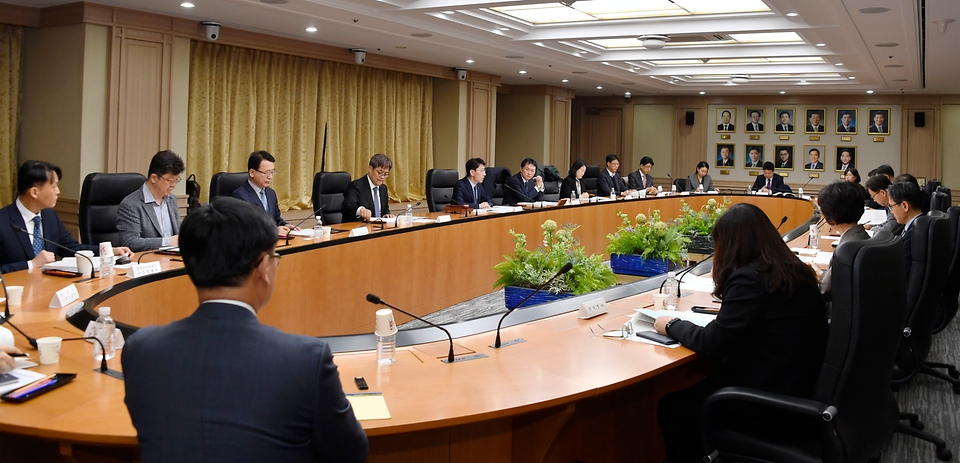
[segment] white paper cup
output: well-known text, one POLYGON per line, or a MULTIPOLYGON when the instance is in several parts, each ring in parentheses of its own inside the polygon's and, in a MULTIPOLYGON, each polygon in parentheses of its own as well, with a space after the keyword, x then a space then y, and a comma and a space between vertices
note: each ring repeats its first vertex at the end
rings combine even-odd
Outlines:
POLYGON ((398 329, 395 322, 393 313, 391 309, 379 309, 376 313, 376 329, 375 334, 379 336, 388 336, 397 333, 398 329))
POLYGON ((12 306, 17 306, 21 305, 24 288, 23 286, 7 286, 8 303, 12 306))
POLYGON ((653 310, 666 310, 667 305, 667 301, 669 296, 668 294, 654 294, 653 298, 654 302, 653 310))
POLYGON ((323 232, 322 238, 330 238, 332 235, 332 226, 322 226, 322 234, 323 232))
POLYGON ((78 272, 85 276, 90 276, 92 269, 92 265, 93 251, 78 251, 77 254, 79 254, 75 257, 77 265, 78 272), (90 258, 92 260, 87 260, 80 255, 90 258))
POLYGON ((112 244, 110 241, 107 241, 99 243, 99 255, 101 259, 108 258, 114 256, 112 244))
POLYGON ((59 361, 62 338, 58 337, 45 337, 37 339, 37 344, 39 352, 39 364, 51 364, 58 363, 59 361))

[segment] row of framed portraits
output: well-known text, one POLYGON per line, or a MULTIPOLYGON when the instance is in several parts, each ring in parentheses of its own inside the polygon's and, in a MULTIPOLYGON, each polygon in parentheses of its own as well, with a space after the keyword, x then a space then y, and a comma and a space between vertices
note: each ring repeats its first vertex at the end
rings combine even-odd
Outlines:
MULTIPOLYGON (((827 112, 825 108, 803 108, 804 113, 803 128, 803 133, 808 134, 827 133, 827 126, 834 127, 835 134, 857 134, 861 125, 857 108, 836 108, 835 113, 835 124, 831 124, 827 117, 827 112)), ((887 135, 891 134, 890 125, 890 108, 867 108, 867 121, 861 121, 867 124, 866 133, 880 135, 887 135)), ((779 134, 791 134, 797 132, 795 124, 796 108, 774 108, 773 132, 779 134)), ((739 126, 745 133, 764 133, 768 127, 765 122, 766 108, 745 108, 744 113, 745 123, 739 126)), ((739 130, 736 122, 737 108, 717 108, 717 133, 733 133, 739 130)))
MULTIPOLYGON (((743 161, 740 165, 746 168, 761 168, 765 161, 773 162, 776 170, 794 170, 796 166, 802 165, 804 171, 825 171, 829 161, 835 172, 844 172, 850 168, 857 168, 857 146, 835 146, 833 160, 828 160, 826 145, 803 145, 803 152, 795 153, 795 145, 774 145, 772 153, 765 153, 765 145, 759 144, 744 144, 743 161)), ((716 143, 716 167, 737 167, 737 158, 736 145, 731 143, 716 143)))

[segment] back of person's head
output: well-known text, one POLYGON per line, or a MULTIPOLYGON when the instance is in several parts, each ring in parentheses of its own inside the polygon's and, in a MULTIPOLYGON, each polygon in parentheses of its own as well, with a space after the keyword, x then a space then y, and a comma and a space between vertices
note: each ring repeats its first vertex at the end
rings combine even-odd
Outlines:
POLYGON ((522 160, 521 165, 521 169, 525 167, 529 164, 531 164, 535 167, 539 167, 536 161, 532 158, 526 158, 522 160))
POLYGON ((875 170, 875 174, 885 175, 891 178, 895 177, 894 169, 890 166, 885 164, 877 167, 875 170))
POLYGON ((392 169, 393 165, 392 161, 389 157, 384 154, 380 154, 378 153, 371 157, 368 165, 372 168, 379 168, 392 169))
POLYGON ((248 170, 259 170, 262 161, 266 161, 275 163, 276 161, 274 157, 268 152, 264 150, 259 150, 250 154, 248 161, 248 170))
POLYGON ((845 176, 847 173, 851 173, 855 178, 857 184, 861 183, 861 177, 857 169, 855 168, 848 168, 844 173, 845 176))
POLYGON ((568 176, 575 177, 578 170, 586 165, 584 161, 579 159, 573 163, 568 172, 568 176))
POLYGON ((605 159, 605 162, 608 163, 615 161, 619 161, 619 159, 617 155, 613 154, 608 154, 605 159))
POLYGON ((696 170, 698 170, 705 167, 709 169, 709 163, 706 162, 706 161, 702 161, 698 163, 696 167, 696 170))
POLYGON ((645 156, 643 157, 642 157, 639 163, 639 165, 643 166, 648 165, 654 165, 654 160, 649 156, 645 156))
POLYGON ((818 198, 818 204, 827 223, 832 225, 841 224, 857 224, 864 211, 864 197, 863 188, 850 182, 840 180, 833 182, 820 190, 818 198))
POLYGON ((923 196, 922 192, 916 183, 905 181, 901 181, 892 184, 887 188, 887 192, 892 204, 898 204, 902 202, 906 202, 910 204, 911 209, 917 212, 921 211, 923 196))
POLYGON ((265 253, 274 250, 278 237, 278 230, 272 218, 261 209, 247 202, 230 197, 221 196, 194 211, 185 218, 180 229, 179 246, 188 275, 195 286, 199 288, 235 287, 242 285, 265 253))
POLYGON ((33 160, 22 163, 18 170, 17 179, 17 190, 18 196, 24 196, 29 189, 33 187, 40 187, 55 180, 59 181, 62 177, 62 171, 60 167, 45 161, 34 161, 33 160))
POLYGON ((868 178, 871 177, 875 176, 877 174, 877 170, 875 169, 873 169, 868 172, 868 178))
POLYGON ((774 171, 776 166, 772 163, 774 162, 767 161, 763 163, 762 169, 765 171, 774 171))
POLYGON ((468 175, 472 171, 479 169, 480 166, 485 166, 485 161, 481 158, 473 158, 466 161, 465 168, 468 175))
POLYGON ((734 271, 755 263, 759 273, 767 276, 764 289, 768 294, 781 292, 786 295, 791 295, 798 286, 805 285, 816 287, 817 283, 814 271, 798 259, 789 249, 766 214, 758 207, 751 204, 743 203, 732 206, 717 220, 713 233, 715 252, 713 270, 713 277, 715 284, 714 295, 719 298, 723 297, 727 280, 734 271))
POLYGON ((919 189, 919 183, 917 179, 912 175, 908 173, 903 173, 896 177, 893 183, 902 182, 904 181, 916 184, 919 189))
POLYGON ((184 161, 175 153, 169 150, 164 150, 155 154, 151 160, 148 170, 148 177, 152 174, 161 177, 167 174, 180 175, 185 169, 184 161))
POLYGON ((886 190, 891 184, 890 180, 883 175, 874 175, 869 177, 865 185, 867 189, 875 193, 886 190))

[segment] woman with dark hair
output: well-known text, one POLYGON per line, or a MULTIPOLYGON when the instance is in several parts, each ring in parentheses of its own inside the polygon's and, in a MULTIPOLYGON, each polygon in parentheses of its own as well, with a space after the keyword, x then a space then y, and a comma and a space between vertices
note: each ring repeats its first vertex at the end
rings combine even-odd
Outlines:
POLYGON ((708 174, 709 170, 709 163, 702 161, 697 164, 695 173, 688 176, 685 191, 702 192, 713 191, 714 189, 711 178, 708 174))
MULTIPOLYGON (((670 463, 701 462, 704 454, 700 420, 704 401, 713 391, 730 386, 750 387, 797 397, 812 398, 826 347, 828 326, 815 272, 791 252, 765 213, 752 204, 736 204, 718 219, 713 232, 715 255, 712 275, 715 285, 713 296, 723 300, 718 317, 705 327, 675 318, 659 317, 655 325, 657 332, 668 335, 699 354, 719 361, 717 371, 701 382, 687 389, 667 394, 658 403, 658 417, 670 463)), ((742 408, 734 414, 737 423, 748 423, 742 408)), ((764 420, 755 420, 764 426, 764 420)))
POLYGON ((582 189, 581 180, 586 171, 586 166, 584 160, 576 160, 569 169, 568 176, 564 178, 561 184, 559 197, 569 199, 573 196, 582 199, 589 199, 589 194, 582 189))
MULTIPOLYGON (((818 198, 818 204, 825 220, 832 230, 841 234, 838 244, 848 241, 866 240, 870 237, 862 225, 857 224, 864 212, 863 203, 863 187, 848 180, 834 182, 821 189, 818 198)), ((820 289, 826 302, 831 300, 831 284, 832 260, 830 266, 820 277, 820 289)))
POLYGON ((844 173, 844 181, 854 184, 860 187, 860 191, 862 195, 865 207, 878 208, 881 207, 871 199, 865 187, 861 183, 862 178, 856 168, 847 168, 844 173))

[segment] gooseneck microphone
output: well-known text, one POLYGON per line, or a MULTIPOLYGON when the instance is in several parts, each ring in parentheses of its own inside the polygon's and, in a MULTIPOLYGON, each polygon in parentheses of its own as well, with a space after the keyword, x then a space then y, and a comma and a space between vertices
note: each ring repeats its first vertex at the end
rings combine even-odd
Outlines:
POLYGON ((285 238, 285 246, 289 246, 290 241, 291 233, 293 229, 297 228, 301 225, 307 220, 311 218, 315 218, 322 210, 325 206, 321 204, 320 207, 313 211, 313 213, 302 220, 292 227, 288 227, 289 230, 285 238))
POLYGON ((36 338, 31 337, 14 325, 9 321, 10 315, 6 315, 6 316, 0 319, 0 325, 7 324, 14 328, 18 332, 26 338, 28 342, 33 348, 37 348, 37 342, 36 338))
POLYGON ((2 273, 0 273, 0 287, 1 285, 3 290, 4 296, 4 305, 5 307, 3 316, 4 320, 9 320, 13 315, 10 314, 9 307, 9 297, 6 286, 5 281, 2 276, 2 273))
POLYGON ((521 306, 557 278, 562 275, 570 271, 573 267, 573 262, 567 262, 555 275, 542 284, 534 291, 525 298, 518 304, 512 308, 509 308, 499 320, 497 330, 496 338, 493 348, 501 348, 501 342, 500 331, 503 320, 511 313, 521 306))
POLYGON ((779 231, 780 227, 785 223, 787 222, 788 218, 787 216, 783 216, 779 224, 776 228, 777 231, 779 231))
POLYGON ((90 336, 86 337, 64 338, 63 337, 62 342, 84 340, 92 340, 100 345, 102 355, 100 367, 93 370, 122 380, 124 375, 121 372, 110 370, 107 364, 106 351, 102 341, 96 337, 90 336))
MULTIPOLYGON (((87 256, 80 254, 76 251, 44 237, 39 237, 43 241, 59 248, 73 253, 75 257, 79 256, 90 262, 91 268, 91 273, 89 278, 78 280, 76 283, 86 282, 97 278, 96 275, 96 269, 91 258, 87 256)), ((37 237, 37 236, 29 232, 25 229, 17 225, 13 224, 11 226, 13 230, 26 234, 32 237, 37 237)))
POLYGON ((535 202, 537 201, 533 199, 524 193, 516 189, 505 183, 503 186, 520 195, 528 201, 531 202, 535 202))
POLYGON ((804 185, 799 188, 801 189, 807 186, 814 177, 810 177, 804 185))
POLYGON ((449 350, 447 359, 447 363, 452 364, 455 360, 452 337, 449 331, 442 327, 410 313, 390 304, 374 294, 371 293, 366 296, 366 300, 372 304, 383 305, 416 319, 441 330, 448 336, 449 344, 449 350))

